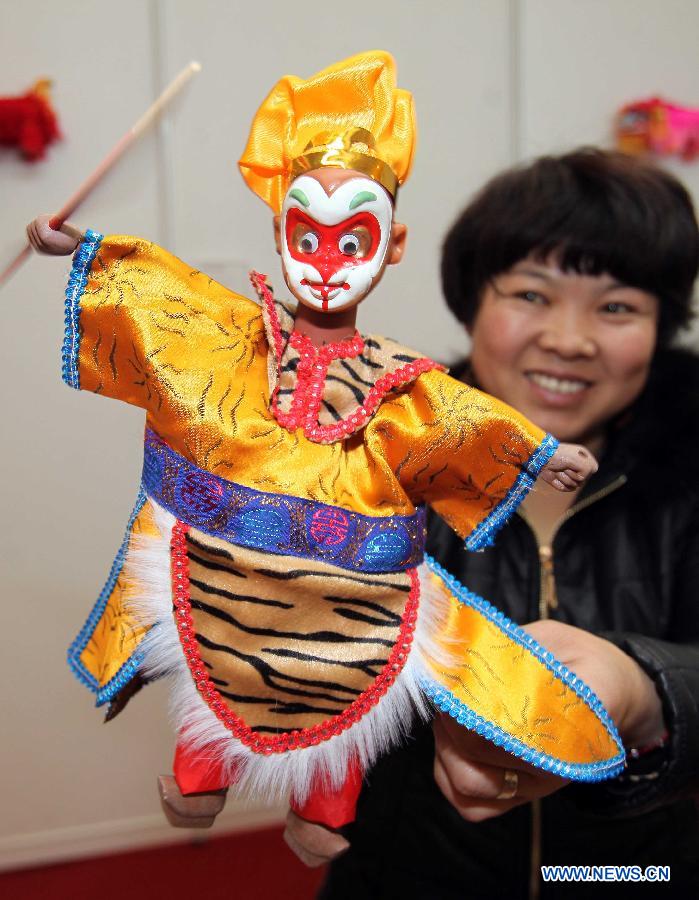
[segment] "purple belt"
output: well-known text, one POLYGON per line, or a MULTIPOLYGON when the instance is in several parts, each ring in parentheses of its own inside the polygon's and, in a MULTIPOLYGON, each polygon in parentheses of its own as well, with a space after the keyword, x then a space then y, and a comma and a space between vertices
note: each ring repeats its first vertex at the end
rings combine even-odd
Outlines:
POLYGON ((174 451, 153 432, 147 428, 144 451, 143 482, 146 493, 180 520, 233 544, 277 554, 324 561, 342 568, 375 573, 399 572, 419 565, 423 560, 425 536, 425 509, 421 507, 411 516, 372 517, 338 507, 289 495, 267 493, 229 481, 196 466, 174 451))

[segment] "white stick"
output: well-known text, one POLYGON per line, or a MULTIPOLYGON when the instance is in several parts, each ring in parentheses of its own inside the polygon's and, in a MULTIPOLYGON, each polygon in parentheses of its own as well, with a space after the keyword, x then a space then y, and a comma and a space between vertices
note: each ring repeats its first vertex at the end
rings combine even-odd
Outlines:
MULTIPOLYGON (((58 212, 50 219, 49 224, 52 229, 58 230, 66 220, 79 206, 130 146, 148 127, 152 122, 182 89, 192 76, 201 70, 201 64, 193 61, 179 73, 154 102, 130 129, 119 140, 100 163, 58 212)), ((31 246, 27 243, 7 267, 0 274, 0 286, 18 269, 30 254, 31 246)))

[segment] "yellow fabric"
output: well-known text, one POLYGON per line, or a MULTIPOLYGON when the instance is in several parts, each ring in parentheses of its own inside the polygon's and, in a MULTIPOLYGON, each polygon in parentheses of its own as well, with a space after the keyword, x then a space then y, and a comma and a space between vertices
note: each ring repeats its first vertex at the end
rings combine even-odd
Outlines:
MULTIPOLYGON (((134 624, 132 615, 125 607, 125 599, 134 594, 134 585, 129 579, 128 572, 122 571, 117 578, 104 612, 80 656, 81 662, 97 681, 100 687, 108 684, 130 658, 140 643, 145 634, 145 628, 134 624)), ((159 534, 154 522, 151 505, 146 503, 134 521, 130 537, 130 544, 140 536, 159 534)))
POLYGON ((404 392, 384 402, 366 428, 343 442, 320 444, 309 441, 301 431, 289 432, 278 424, 269 408, 268 353, 260 306, 227 290, 153 244, 129 236, 105 239, 94 262, 81 303, 79 364, 80 386, 145 408, 149 425, 170 447, 200 467, 235 482, 264 491, 287 494, 336 505, 371 516, 412 514, 417 503, 430 502, 463 536, 469 533, 507 493, 545 434, 506 405, 435 370, 423 375, 404 392))
MULTIPOLYGON (((473 530, 506 495, 545 435, 507 406, 436 371, 426 373, 402 391, 385 400, 364 430, 344 441, 329 445, 310 442, 300 430, 290 434, 276 422, 269 408, 268 348, 260 306, 227 290, 149 242, 129 237, 115 237, 104 240, 92 265, 81 303, 78 365, 81 387, 144 407, 150 427, 176 451, 200 467, 246 486, 334 504, 375 517, 412 513, 418 503, 429 502, 464 536, 473 530)), ((435 665, 434 678, 471 709, 525 744, 564 761, 580 763, 609 759, 619 752, 600 720, 581 700, 530 653, 475 610, 456 601, 436 575, 434 590, 444 592, 448 615, 439 635, 445 646, 464 660, 457 666, 435 665)), ((130 657, 144 635, 124 608, 124 594, 134 590, 125 568, 117 580, 103 614, 80 659, 101 686, 108 683, 130 657)), ((148 502, 135 520, 131 536, 156 529, 148 502)))
MULTIPOLYGON (((269 409, 268 349, 260 305, 231 292, 150 242, 131 237, 105 238, 92 265, 80 310, 79 374, 81 387, 145 408, 149 426, 176 451, 200 467, 232 481, 272 493, 291 494, 375 516, 414 513, 416 503, 430 502, 463 537, 471 531, 508 492, 520 472, 520 466, 540 443, 544 434, 507 406, 436 371, 421 376, 406 392, 384 402, 365 430, 343 442, 327 445, 310 442, 300 430, 292 433, 279 426, 269 409)), ((122 607, 123 583, 118 579, 101 621, 82 655, 86 666, 104 685, 128 658, 143 633, 133 632, 122 607), (109 630, 116 620, 119 632, 109 630)), ((139 529, 148 516, 144 511, 136 521, 139 529)))
POLYGON ((564 762, 582 764, 601 762, 615 757, 621 749, 590 707, 569 687, 522 645, 509 637, 475 608, 458 602, 438 575, 432 572, 429 576, 433 593, 441 593, 448 615, 439 635, 444 652, 463 661, 453 666, 433 665, 432 676, 465 705, 524 744, 564 762))
POLYGON ((284 76, 274 87, 259 109, 253 121, 247 145, 238 165, 249 187, 276 212, 280 211, 283 199, 292 177, 293 162, 309 152, 313 157, 312 168, 321 165, 337 165, 347 168, 357 168, 362 163, 342 163, 342 153, 333 152, 324 163, 312 151, 324 146, 347 143, 348 135, 359 128, 370 133, 375 147, 365 146, 361 151, 366 157, 375 157, 389 166, 400 185, 408 178, 412 162, 415 140, 415 116, 411 93, 396 88, 395 64, 391 55, 381 50, 359 54, 327 68, 306 80, 293 76, 284 76))

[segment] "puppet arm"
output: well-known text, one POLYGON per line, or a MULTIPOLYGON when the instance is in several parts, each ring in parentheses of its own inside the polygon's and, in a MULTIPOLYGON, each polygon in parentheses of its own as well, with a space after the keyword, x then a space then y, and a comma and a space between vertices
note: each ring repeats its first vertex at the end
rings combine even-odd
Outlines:
POLYGON ((217 364, 230 363, 230 355, 247 359, 262 329, 259 306, 231 292, 151 242, 131 236, 103 236, 90 230, 84 234, 69 223, 54 231, 48 225, 48 217, 39 217, 28 226, 27 233, 33 247, 44 254, 68 254, 77 246, 66 294, 66 327, 63 348, 63 377, 67 384, 140 406, 156 417, 178 410, 181 379, 186 378, 188 393, 199 396, 204 390, 217 364))
POLYGON ((380 443, 377 452, 385 457, 414 504, 427 503, 464 539, 468 550, 480 550, 492 544, 496 533, 513 513, 540 475, 561 490, 580 485, 580 477, 591 473, 596 464, 590 453, 574 445, 562 445, 504 403, 435 370, 421 375, 408 391, 384 405, 367 429, 369 440, 380 443))
MULTIPOLYGON (((244 365, 264 335, 259 306, 234 294, 150 242, 127 236, 106 237, 87 231, 75 254, 66 295, 65 335, 63 345, 63 377, 67 384, 137 405, 148 412, 148 425, 165 440, 198 416, 200 401, 215 373, 228 379, 244 376, 244 365), (190 406, 185 410, 185 394, 190 406)), ((138 648, 145 633, 125 601, 133 587, 125 560, 142 535, 158 534, 151 507, 142 488, 106 583, 83 629, 70 647, 69 662, 78 678, 96 693, 98 705, 111 702, 110 715, 115 715, 137 686, 131 681, 138 663, 138 648)), ((32 223, 28 231, 32 244, 42 252, 70 253, 82 232, 50 231, 45 220, 32 223)))

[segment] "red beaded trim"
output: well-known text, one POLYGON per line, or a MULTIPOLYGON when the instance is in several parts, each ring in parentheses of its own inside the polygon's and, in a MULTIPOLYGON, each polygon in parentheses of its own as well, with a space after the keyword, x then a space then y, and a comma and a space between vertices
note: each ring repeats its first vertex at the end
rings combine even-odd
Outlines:
POLYGON ((280 326, 272 295, 266 283, 266 276, 253 271, 250 271, 250 279, 254 288, 265 304, 269 320, 272 326, 273 336, 275 347, 275 353, 278 363, 281 359, 284 348, 284 344, 280 326))
POLYGON ((291 345, 300 352, 301 358, 296 371, 297 381, 290 409, 286 412, 280 409, 278 403, 279 377, 284 344, 272 294, 263 276, 253 272, 250 279, 264 303, 272 329, 278 365, 278 381, 271 399, 271 407, 277 421, 290 431, 302 428, 307 438, 318 443, 331 443, 344 438, 365 426, 376 411, 386 394, 395 388, 410 382, 423 373, 442 366, 429 358, 423 357, 379 378, 369 391, 363 404, 346 418, 330 425, 321 425, 318 420, 328 366, 336 357, 355 358, 364 350, 364 340, 358 332, 351 338, 317 348, 307 336, 293 332, 290 338, 291 345))
POLYGON ((371 686, 340 714, 312 727, 270 736, 260 735, 251 730, 242 719, 231 711, 214 685, 200 656, 191 613, 189 570, 186 541, 189 525, 178 520, 173 528, 171 545, 174 616, 184 654, 196 686, 208 706, 231 733, 254 752, 269 754, 316 745, 348 729, 374 707, 394 682, 406 662, 413 639, 419 601, 419 580, 415 569, 408 570, 411 582, 410 592, 403 615, 399 636, 386 664, 371 686))

